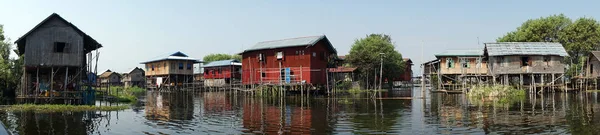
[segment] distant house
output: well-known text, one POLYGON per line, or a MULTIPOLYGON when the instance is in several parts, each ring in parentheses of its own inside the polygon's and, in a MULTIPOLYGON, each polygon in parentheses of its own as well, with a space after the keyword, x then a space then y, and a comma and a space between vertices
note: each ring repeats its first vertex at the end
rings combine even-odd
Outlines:
POLYGON ((121 80, 122 76, 119 74, 110 70, 108 70, 104 72, 99 76, 100 82, 100 84, 103 86, 112 86, 121 85, 121 80))
MULTIPOLYGON (((82 87, 74 87, 82 83, 88 77, 84 74, 88 72, 86 64, 89 59, 86 54, 103 46, 74 25, 55 13, 53 13, 15 41, 18 49, 18 55, 22 55, 24 60, 23 71, 20 90, 16 90, 17 101, 34 101, 29 99, 41 97, 40 95, 50 97, 50 95, 62 95, 59 97, 51 97, 55 99, 61 98, 79 103, 88 103, 88 100, 81 102, 84 98, 79 94, 71 94, 74 93, 80 93, 82 87), (55 94, 49 94, 50 91, 55 94)), ((57 100, 44 100, 47 101, 59 101, 57 100)))
POLYGON ((325 35, 320 36, 315 36, 294 38, 260 42, 241 53, 243 58, 242 63, 243 67, 242 76, 242 82, 247 85, 254 84, 310 84, 316 86, 325 86, 327 82, 326 70, 327 70, 330 61, 338 53, 325 35))
POLYGON ((170 86, 180 86, 184 83, 191 83, 194 79, 193 65, 197 63, 202 63, 198 59, 192 58, 185 54, 181 52, 177 52, 168 56, 154 60, 143 62, 140 64, 145 64, 146 71, 145 73, 147 84, 154 86, 162 85, 164 84, 170 86))
POLYGON ((207 64, 203 66, 204 72, 204 86, 220 86, 234 82, 238 82, 238 84, 241 80, 241 74, 242 64, 237 60, 223 60, 219 61, 214 61, 207 64))
POLYGON ((127 87, 134 87, 132 86, 141 87, 145 87, 145 72, 143 69, 136 67, 135 68, 126 73, 123 73, 123 77, 122 81, 124 86, 127 87))
POLYGON ((411 81, 412 79, 413 74, 412 71, 413 62, 412 61, 410 58, 403 58, 403 60, 405 63, 405 67, 404 71, 400 76, 399 78, 394 81, 411 81))
POLYGON ((538 42, 500 42, 496 43, 485 43, 485 47, 484 52, 485 56, 489 61, 490 73, 495 79, 493 80, 505 84, 524 84, 526 85, 534 83, 554 83, 557 77, 562 76, 565 72, 565 65, 562 61, 568 54, 560 43, 538 42), (509 80, 522 80, 519 82, 512 82, 509 80))
POLYGON ((447 50, 441 53, 435 54, 435 56, 439 62, 435 62, 439 66, 433 66, 424 69, 427 71, 432 72, 432 67, 438 67, 437 69, 441 79, 443 83, 451 82, 455 83, 465 81, 471 83, 478 81, 487 80, 486 76, 488 75, 488 71, 487 62, 484 58, 484 53, 480 48, 475 50, 447 50))
POLYGON ((585 74, 586 77, 598 78, 600 75, 600 51, 592 51, 589 56, 586 63, 585 68, 586 69, 585 74))

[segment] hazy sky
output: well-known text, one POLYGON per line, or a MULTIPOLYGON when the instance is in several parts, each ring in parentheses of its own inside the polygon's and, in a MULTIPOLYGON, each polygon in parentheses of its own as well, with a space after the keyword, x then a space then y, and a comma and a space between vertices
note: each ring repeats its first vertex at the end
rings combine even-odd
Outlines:
POLYGON ((239 1, 219 0, 206 1, 200 0, 181 1, 169 0, 120 0, 82 1, 58 0, 62 2, 40 0, 0 0, 0 24, 4 25, 5 35, 14 41, 52 13, 57 13, 105 46, 100 49, 99 71, 110 69, 114 71, 123 72, 136 66, 143 67, 140 62, 149 60, 175 52, 180 51, 199 59, 208 54, 215 53, 238 53, 260 41, 326 34, 341 56, 347 54, 355 40, 371 33, 382 33, 391 35, 398 51, 415 62, 414 73, 419 74, 419 64, 434 58, 433 54, 448 49, 459 49, 482 48, 478 42, 492 42, 498 37, 514 29, 528 19, 563 13, 573 19, 582 16, 598 18, 600 14, 599 1, 505 0, 493 2, 481 0, 476 1, 446 0, 433 1, 421 0, 414 2, 396 0, 390 1, 312 0, 293 1, 281 0, 276 1, 256 0, 243 0, 239 1), (421 47, 425 49, 423 57, 421 47))

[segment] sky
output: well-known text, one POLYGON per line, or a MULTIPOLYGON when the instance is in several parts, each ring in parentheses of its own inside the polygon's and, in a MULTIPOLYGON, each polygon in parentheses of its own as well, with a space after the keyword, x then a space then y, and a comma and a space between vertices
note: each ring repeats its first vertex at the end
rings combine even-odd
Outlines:
POLYGON ((300 1, 272 0, 251 1, 247 0, 191 0, 187 1, 173 0, 109 0, 97 1, 63 0, 59 2, 43 0, 0 0, 0 24, 4 25, 5 36, 13 41, 19 38, 52 13, 57 13, 103 45, 100 50, 98 72, 108 69, 119 72, 125 72, 135 67, 143 67, 140 62, 151 60, 179 51, 198 59, 213 53, 238 53, 258 42, 271 40, 318 35, 326 35, 340 55, 347 55, 354 41, 372 33, 387 34, 391 36, 396 48, 404 57, 411 58, 415 64, 412 69, 415 75, 420 73, 419 63, 435 59, 434 54, 449 49, 482 49, 485 42, 494 42, 496 38, 514 30, 526 20, 562 13, 573 19, 581 17, 600 18, 599 1, 521 0, 484 1, 480 0, 442 0, 434 1, 428 0, 410 1, 388 0, 366 1, 344 0, 304 0, 300 1))

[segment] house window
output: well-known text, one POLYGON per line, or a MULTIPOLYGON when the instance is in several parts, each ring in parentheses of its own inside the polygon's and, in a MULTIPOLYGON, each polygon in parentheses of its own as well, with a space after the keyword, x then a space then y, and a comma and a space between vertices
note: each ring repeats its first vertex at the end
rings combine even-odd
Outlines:
POLYGON ((163 63, 163 66, 166 71, 167 68, 167 64, 165 63, 163 63))
POLYGON ((183 63, 179 63, 179 68, 180 70, 184 69, 184 64, 183 63))
POLYGON ((547 66, 551 65, 549 64, 551 60, 551 57, 549 56, 544 56, 544 61, 547 66))
POLYGON ((314 57, 316 57, 316 52, 313 52, 312 55, 314 57))
POLYGON ((222 74, 222 69, 220 67, 218 70, 218 74, 222 74))
POLYGON ((261 73, 261 77, 264 77, 262 78, 266 77, 266 73, 262 72, 261 73))
POLYGON ((467 59, 461 59, 461 64, 462 68, 469 68, 469 60, 467 59))
POLYGON ((454 66, 454 62, 452 58, 446 58, 446 62, 447 68, 453 68, 454 66))
POLYGON ((529 59, 529 57, 521 57, 521 66, 530 66, 529 59))
POLYGON ((481 67, 482 62, 482 58, 476 58, 476 67, 479 68, 481 67))
POLYGON ((190 70, 192 69, 192 64, 190 63, 187 64, 187 69, 190 70))
POLYGON ((57 53, 66 53, 67 51, 67 43, 63 42, 54 42, 54 52, 57 53))
POLYGON ((154 65, 150 65, 152 66, 152 70, 153 72, 155 68, 154 65))

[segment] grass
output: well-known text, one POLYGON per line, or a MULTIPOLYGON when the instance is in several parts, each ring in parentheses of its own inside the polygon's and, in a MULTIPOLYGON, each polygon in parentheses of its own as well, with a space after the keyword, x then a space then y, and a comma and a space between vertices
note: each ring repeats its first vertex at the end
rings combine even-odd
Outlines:
POLYGON ((467 94, 471 103, 478 105, 490 105, 492 102, 494 106, 505 107, 510 105, 513 103, 521 101, 525 99, 525 90, 517 89, 513 87, 505 85, 497 85, 493 86, 486 85, 482 86, 473 86, 467 94))
MULTIPOLYGON (((112 97, 115 97, 116 101, 121 102, 134 102, 138 100, 137 96, 145 93, 146 91, 146 89, 138 87, 129 87, 125 88, 121 86, 111 86, 108 94, 112 97)), ((97 92, 97 97, 100 97, 105 95, 99 94, 97 92)), ((107 91, 106 88, 100 88, 100 90, 105 91, 107 91)))
POLYGON ((81 105, 45 105, 25 104, 21 104, 19 105, 12 105, 1 108, 0 110, 8 111, 13 112, 23 112, 27 111, 40 112, 46 113, 55 112, 72 112, 93 111, 112 111, 123 110, 129 108, 128 106, 103 106, 81 105))

